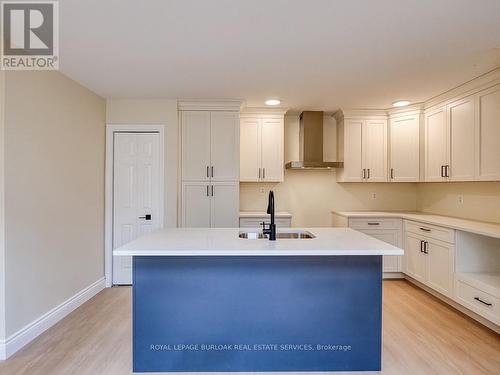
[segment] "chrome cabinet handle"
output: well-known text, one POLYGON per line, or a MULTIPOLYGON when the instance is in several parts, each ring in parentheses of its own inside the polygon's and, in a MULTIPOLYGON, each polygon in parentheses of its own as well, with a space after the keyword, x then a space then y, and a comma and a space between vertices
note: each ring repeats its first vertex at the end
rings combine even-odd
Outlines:
POLYGON ((475 300, 487 306, 492 306, 492 303, 489 303, 482 300, 478 297, 474 297, 475 300))

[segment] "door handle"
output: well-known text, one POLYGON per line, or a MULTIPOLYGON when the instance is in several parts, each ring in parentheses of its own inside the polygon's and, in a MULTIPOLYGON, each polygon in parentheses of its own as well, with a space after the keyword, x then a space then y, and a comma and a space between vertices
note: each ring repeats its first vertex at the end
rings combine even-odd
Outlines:
POLYGON ((430 244, 426 241, 424 241, 424 253, 427 254, 428 254, 428 244, 430 244))
POLYGON ((365 179, 366 179, 366 169, 363 168, 362 171, 362 178, 365 179))
POLYGON ((420 252, 423 253, 424 253, 423 247, 424 241, 421 240, 420 243, 420 252))
POLYGON ((370 168, 368 168, 367 171, 367 179, 370 179, 370 168))
POLYGON ((139 217, 139 219, 151 220, 152 219, 152 215, 151 214, 147 214, 144 216, 139 217))
POLYGON ((492 303, 489 303, 482 300, 478 297, 474 297, 475 300, 487 306, 492 306, 492 303))
POLYGON ((394 179, 394 170, 395 169, 391 168, 390 173, 390 178, 393 179, 394 179))
POLYGON ((259 166, 258 173, 258 178, 260 181, 261 177, 261 169, 259 166))
POLYGON ((444 165, 442 165, 441 168, 441 177, 445 177, 444 170, 444 165))
POLYGON ((450 165, 446 165, 445 168, 445 177, 450 177, 449 173, 450 167, 450 165))
POLYGON ((265 179, 265 168, 263 168, 263 177, 261 178, 265 179))
POLYGON ((213 179, 214 175, 214 168, 215 167, 211 166, 211 176, 213 179))
POLYGON ((206 189, 206 193, 207 197, 210 196, 209 193, 209 187, 207 184, 206 189))
POLYGON ((431 232, 431 229, 426 228, 422 227, 419 228, 419 229, 426 232, 431 232))
POLYGON ((206 177, 209 178, 210 177, 209 174, 209 166, 207 166, 206 169, 206 177))
POLYGON ((215 186, 211 185, 211 195, 213 198, 214 194, 214 187, 215 186))
POLYGON ((381 224, 378 222, 368 222, 367 224, 371 226, 377 226, 381 224))

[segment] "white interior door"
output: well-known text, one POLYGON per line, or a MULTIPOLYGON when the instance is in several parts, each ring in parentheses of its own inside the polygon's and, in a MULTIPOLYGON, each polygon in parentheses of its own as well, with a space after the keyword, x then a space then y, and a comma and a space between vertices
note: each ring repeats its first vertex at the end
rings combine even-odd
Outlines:
MULTIPOLYGON (((133 240, 142 235, 158 228, 161 222, 159 215, 160 211, 160 160, 159 133, 114 133, 113 192, 113 249, 133 240)), ((132 284, 132 262, 131 257, 113 256, 113 284, 132 284)))

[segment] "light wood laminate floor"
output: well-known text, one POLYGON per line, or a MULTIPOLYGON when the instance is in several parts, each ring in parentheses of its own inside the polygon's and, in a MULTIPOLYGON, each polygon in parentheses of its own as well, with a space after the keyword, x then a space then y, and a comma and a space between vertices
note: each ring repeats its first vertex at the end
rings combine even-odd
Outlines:
MULTIPOLYGON (((422 290, 403 280, 393 281, 384 281, 383 316, 383 370, 381 374, 401 375, 500 374, 500 336, 453 309, 422 290)), ((0 363, 0 375, 68 375, 72 374, 97 375, 120 375, 131 374, 131 290, 128 286, 104 290, 8 360, 0 363)))

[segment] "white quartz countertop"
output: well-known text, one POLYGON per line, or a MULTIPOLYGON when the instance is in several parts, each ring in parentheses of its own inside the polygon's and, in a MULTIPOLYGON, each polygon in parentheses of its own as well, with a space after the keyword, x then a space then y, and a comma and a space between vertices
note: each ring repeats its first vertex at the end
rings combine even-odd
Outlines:
POLYGON ((470 220, 419 212, 406 212, 374 211, 332 211, 333 214, 339 215, 348 218, 373 218, 377 217, 382 218, 399 218, 416 221, 429 224, 441 226, 463 231, 487 236, 496 238, 500 238, 500 224, 470 220))
POLYGON ((327 256, 354 255, 358 256, 377 255, 404 255, 403 250, 354 230, 347 228, 307 228, 279 229, 278 232, 301 231, 309 231, 317 237, 310 239, 279 239, 273 242, 266 239, 242 239, 237 236, 243 231, 256 232, 258 229, 227 228, 223 229, 215 228, 167 228, 155 231, 114 250, 112 255, 121 256, 327 256))
MULTIPOLYGON (((269 218, 269 214, 268 214, 264 211, 240 211, 239 213, 239 217, 242 218, 256 218, 265 217, 269 218)), ((284 211, 280 211, 275 213, 275 217, 278 218, 290 218, 293 216, 288 212, 284 211)))

